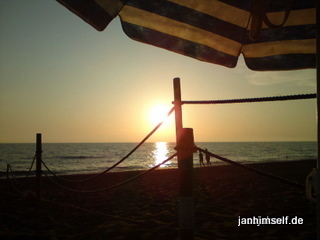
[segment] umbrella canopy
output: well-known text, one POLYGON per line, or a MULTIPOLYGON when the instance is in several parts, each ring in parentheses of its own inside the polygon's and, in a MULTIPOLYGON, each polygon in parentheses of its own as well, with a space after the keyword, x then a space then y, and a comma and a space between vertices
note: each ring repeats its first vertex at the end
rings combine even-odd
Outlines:
POLYGON ((316 67, 316 9, 314 0, 244 0, 240 1, 234 0, 129 0, 56 0, 100 31, 106 28, 109 22, 119 14, 124 32, 132 39, 172 51, 204 61, 229 67, 235 67, 239 56, 242 53, 249 68, 253 70, 290 70, 316 67))

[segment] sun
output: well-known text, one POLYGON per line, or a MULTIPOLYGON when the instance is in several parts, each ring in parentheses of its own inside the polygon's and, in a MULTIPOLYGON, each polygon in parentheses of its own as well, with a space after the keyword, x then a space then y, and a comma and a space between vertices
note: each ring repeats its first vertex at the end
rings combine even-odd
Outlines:
POLYGON ((169 109, 164 105, 156 105, 150 110, 149 117, 152 124, 155 125, 165 120, 166 120, 169 109))

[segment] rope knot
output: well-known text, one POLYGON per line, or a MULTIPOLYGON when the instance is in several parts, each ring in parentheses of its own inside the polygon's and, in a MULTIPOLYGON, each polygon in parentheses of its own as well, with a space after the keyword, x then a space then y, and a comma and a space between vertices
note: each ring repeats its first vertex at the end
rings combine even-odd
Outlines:
POLYGON ((189 152, 196 153, 198 149, 196 146, 191 147, 191 148, 187 146, 183 145, 178 146, 174 147, 174 150, 179 151, 189 152))

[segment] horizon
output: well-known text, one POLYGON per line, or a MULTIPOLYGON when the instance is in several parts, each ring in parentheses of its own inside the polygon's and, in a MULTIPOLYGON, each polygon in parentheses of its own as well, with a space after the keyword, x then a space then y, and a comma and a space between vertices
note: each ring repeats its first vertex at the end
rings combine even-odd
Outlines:
MULTIPOLYGON (((226 142, 226 141, 221 142, 217 141, 211 142, 195 141, 195 143, 291 143, 306 142, 310 142, 317 143, 317 141, 309 140, 311 141, 240 141, 242 142, 234 141, 230 141, 226 142)), ((42 144, 127 144, 125 143, 132 144, 136 144, 141 142, 42 142, 42 144)), ((16 142, 0 143, 1 144, 36 144, 36 140, 35 142, 16 142)), ((174 141, 167 142, 163 141, 158 141, 154 142, 150 141, 146 141, 146 142, 142 144, 142 145, 146 143, 177 143, 174 141)))

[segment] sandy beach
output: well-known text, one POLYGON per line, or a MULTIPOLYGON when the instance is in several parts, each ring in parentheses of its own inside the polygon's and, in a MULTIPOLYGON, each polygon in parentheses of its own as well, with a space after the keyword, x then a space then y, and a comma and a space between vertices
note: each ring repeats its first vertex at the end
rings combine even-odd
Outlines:
MULTIPOLYGON (((42 188, 42 201, 38 202, 33 196, 32 192, 35 188, 35 179, 31 178, 26 179, 20 178, 16 180, 21 184, 30 188, 21 187, 20 190, 32 190, 23 194, 16 192, 6 180, 0 180, 1 195, 0 228, 0 239, 62 239, 66 240, 93 239, 179 239, 178 230, 178 216, 179 182, 177 169, 166 169, 153 171, 132 182, 105 192, 91 193, 77 193, 64 190, 51 183, 47 178, 43 177, 42 188)), ((194 168, 194 179, 195 239, 213 239, 217 240, 242 239, 257 239, 316 240, 316 205, 308 202, 304 190, 248 171, 231 165, 194 168), (265 217, 274 218, 303 219, 303 224, 271 225, 238 225, 239 218, 265 217)), ((250 165, 255 167, 294 181, 304 184, 306 177, 316 165, 316 160, 304 161, 258 164, 250 165)), ((127 172, 108 173, 84 184, 59 182, 65 186, 83 191, 116 184, 138 174, 140 172, 127 172)), ((85 179, 88 175, 66 176, 71 179, 85 179)))

